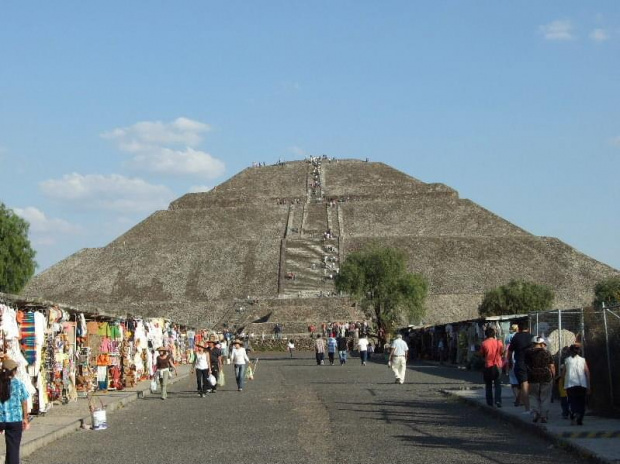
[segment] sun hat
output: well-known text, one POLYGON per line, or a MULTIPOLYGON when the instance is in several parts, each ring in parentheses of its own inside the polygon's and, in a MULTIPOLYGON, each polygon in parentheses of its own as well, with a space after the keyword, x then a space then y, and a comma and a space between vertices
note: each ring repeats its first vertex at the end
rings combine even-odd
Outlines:
POLYGON ((237 344, 239 345, 243 345, 243 342, 241 340, 237 339, 233 341, 233 345, 237 344))
POLYGON ((546 341, 543 337, 539 336, 538 336, 536 337, 535 337, 532 343, 537 344, 542 344, 546 346, 547 346, 547 342, 546 341))
POLYGON ((10 359, 5 359, 2 363, 2 368, 6 370, 11 371, 17 368, 19 366, 18 365, 14 360, 10 359))
POLYGON ((167 347, 162 346, 156 349, 158 350, 155 351, 162 352, 169 352, 169 349, 165 348, 167 347))

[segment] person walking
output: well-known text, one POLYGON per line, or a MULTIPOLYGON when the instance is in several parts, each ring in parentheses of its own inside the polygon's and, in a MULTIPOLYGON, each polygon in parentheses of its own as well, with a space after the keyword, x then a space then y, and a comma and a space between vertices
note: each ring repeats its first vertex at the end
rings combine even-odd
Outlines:
POLYGON ((233 343, 233 348, 231 351, 231 361, 234 367, 237 386, 240 393, 243 389, 245 380, 245 374, 247 365, 250 361, 249 357, 248 357, 242 341, 237 339, 233 343))
POLYGON ((293 354, 295 347, 294 340, 290 339, 292 340, 289 340, 287 346, 290 356, 290 358, 293 358, 293 354))
POLYGON ((532 348, 526 351, 525 356, 525 362, 528 372, 529 393, 530 401, 534 415, 533 422, 547 423, 549 412, 549 406, 551 399, 553 380, 555 376, 555 367, 553 358, 546 348, 547 344, 543 337, 538 336, 534 339, 532 348))
POLYGON ((407 359, 408 357, 409 348, 406 342, 402 339, 402 335, 398 334, 391 346, 391 350, 390 352, 388 366, 391 367, 395 375, 395 383, 399 384, 403 384, 405 380, 407 359))
POLYGON ((347 358, 347 344, 348 342, 346 336, 345 336, 340 335, 337 339, 337 346, 339 357, 340 365, 342 365, 346 364, 347 358))
POLYGON ((195 371, 197 383, 197 390, 201 398, 205 396, 209 385, 208 380, 210 365, 210 357, 203 346, 199 345, 196 345, 196 352, 192 369, 192 371, 195 371))
POLYGON ((328 357, 330 364, 330 365, 334 365, 335 352, 336 352, 337 347, 337 343, 336 339, 332 336, 330 336, 327 343, 328 357))
POLYGON ((581 347, 577 344, 573 344, 569 349, 569 356, 565 359, 564 366, 564 385, 568 398, 571 420, 571 424, 583 425, 583 419, 585 412, 586 397, 590 392, 590 372, 587 364, 585 360, 581 355, 581 347))
POLYGON ((518 380, 514 372, 514 353, 510 354, 510 359, 508 358, 509 354, 507 349, 510 345, 513 337, 518 331, 518 324, 511 324, 509 331, 504 341, 504 345, 506 348, 505 353, 504 366, 507 371, 514 399, 514 406, 517 407, 521 405, 520 400, 520 388, 518 380))
POLYGON ((161 387, 161 399, 166 401, 167 397, 167 387, 171 373, 171 371, 176 371, 173 359, 170 355, 170 351, 166 348, 162 346, 157 349, 158 353, 159 353, 156 359, 156 371, 155 375, 159 376, 159 380, 161 387))
POLYGON ((357 345, 359 350, 361 363, 364 367, 366 364, 367 357, 368 351, 368 345, 369 343, 367 338, 366 335, 361 335, 359 339, 357 345))
POLYGON ((215 378, 215 382, 213 384, 209 383, 207 391, 209 393, 216 393, 217 387, 217 381, 219 377, 219 373, 222 365, 222 353, 219 347, 219 341, 211 338, 208 342, 208 351, 210 366, 209 374, 215 378))
POLYGON ((30 396, 23 382, 15 377, 18 364, 14 361, 10 359, 4 359, 0 373, 0 432, 5 434, 6 460, 6 464, 19 464, 20 460, 20 446, 23 432, 29 428, 28 408, 27 401, 30 396))
POLYGON ((325 341, 322 339, 321 334, 318 334, 316 339, 315 342, 315 353, 317 365, 323 365, 324 363, 324 356, 326 347, 325 345, 325 341))
POLYGON ((513 336, 508 349, 508 363, 509 368, 514 368, 514 374, 519 385, 519 403, 525 407, 524 414, 530 414, 529 385, 527 368, 525 364, 525 354, 532 344, 532 337, 529 331, 529 322, 526 320, 521 320, 518 324, 519 332, 513 336))
POLYGON ((485 383, 486 393, 486 402, 489 407, 495 405, 500 409, 502 405, 501 392, 502 388, 501 383, 501 372, 504 350, 504 346, 501 341, 496 339, 496 332, 494 328, 490 327, 485 330, 486 339, 481 343, 480 353, 483 357, 485 361, 483 372, 483 379, 485 383))

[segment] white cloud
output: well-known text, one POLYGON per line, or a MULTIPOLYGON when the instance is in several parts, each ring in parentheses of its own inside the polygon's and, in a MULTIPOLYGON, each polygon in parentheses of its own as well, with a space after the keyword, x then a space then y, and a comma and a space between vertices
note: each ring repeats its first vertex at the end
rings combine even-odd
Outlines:
POLYGON ((564 41, 571 40, 575 38, 573 31, 573 26, 570 20, 562 19, 564 20, 555 20, 550 23, 545 25, 539 26, 539 30, 543 35, 546 40, 559 41, 564 41))
POLYGON ((131 168, 156 174, 175 176, 192 176, 202 178, 211 179, 221 176, 225 171, 225 164, 220 160, 205 152, 188 147, 183 150, 175 150, 167 148, 159 148, 150 150, 148 153, 138 153, 126 164, 131 168))
POLYGON ((172 191, 168 187, 161 185, 153 185, 139 178, 130 178, 120 175, 83 175, 75 173, 65 175, 60 179, 50 179, 39 184, 41 190, 47 197, 72 204, 82 209, 107 210, 126 213, 148 212, 159 209, 165 209, 174 196, 172 191))
POLYGON ((48 233, 52 232, 66 234, 73 234, 81 232, 83 228, 72 224, 65 220, 57 218, 50 218, 46 216, 44 212, 35 207, 27 207, 25 208, 14 208, 14 212, 19 216, 29 222, 30 226, 30 232, 35 233, 48 233))
POLYGON ((125 128, 118 128, 102 134, 102 137, 115 141, 120 150, 131 154, 132 158, 127 164, 132 169, 161 175, 176 176, 187 176, 210 179, 218 177, 224 173, 225 165, 222 161, 203 151, 195 149, 203 141, 203 134, 212 129, 208 124, 181 117, 169 123, 157 121, 144 121, 125 128))
POLYGON ((592 31, 589 36, 591 40, 598 42, 602 42, 606 41, 610 39, 610 34, 606 30, 601 28, 597 28, 592 31))
POLYGON ((117 141, 121 150, 131 152, 146 150, 152 147, 174 145, 188 146, 192 147, 196 146, 202 142, 203 138, 202 134, 211 130, 210 125, 182 117, 180 117, 173 121, 168 123, 157 121, 147 121, 139 122, 131 126, 123 128, 117 128, 113 130, 102 134, 102 137, 117 141))
POLYGON ((29 233, 32 244, 36 246, 45 246, 56 245, 59 240, 68 235, 74 235, 83 233, 83 228, 79 226, 62 219, 49 217, 43 212, 35 207, 27 207, 25 208, 14 208, 13 211, 19 216, 26 220, 30 224, 29 233))
POLYGON ((211 191, 213 188, 212 186, 202 185, 197 185, 190 187, 189 193, 199 193, 211 191))

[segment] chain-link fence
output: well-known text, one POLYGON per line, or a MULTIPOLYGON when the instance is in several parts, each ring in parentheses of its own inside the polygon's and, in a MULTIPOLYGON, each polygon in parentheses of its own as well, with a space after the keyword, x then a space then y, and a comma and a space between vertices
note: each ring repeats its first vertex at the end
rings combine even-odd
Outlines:
POLYGON ((585 357, 590 368, 592 392, 589 402, 590 407, 600 413, 620 413, 620 305, 612 308, 598 309, 575 309, 538 312, 529 314, 531 333, 545 338, 548 342, 548 349, 554 357, 558 366, 562 364, 568 347, 574 343, 580 343, 585 357))

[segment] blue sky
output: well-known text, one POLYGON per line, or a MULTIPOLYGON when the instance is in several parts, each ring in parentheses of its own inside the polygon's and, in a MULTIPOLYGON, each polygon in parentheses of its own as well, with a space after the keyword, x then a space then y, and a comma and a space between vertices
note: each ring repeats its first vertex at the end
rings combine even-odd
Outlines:
POLYGON ((30 221, 40 271, 82 248, 102 246, 176 197, 215 186, 256 161, 292 160, 319 154, 380 160, 423 181, 445 183, 477 203, 536 235, 555 236, 584 253, 620 269, 620 182, 620 3, 616 1, 477 2, 449 1, 217 1, 137 2, 3 1, 0 10, 0 200, 30 221))

